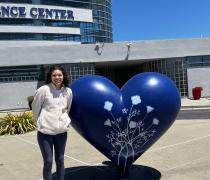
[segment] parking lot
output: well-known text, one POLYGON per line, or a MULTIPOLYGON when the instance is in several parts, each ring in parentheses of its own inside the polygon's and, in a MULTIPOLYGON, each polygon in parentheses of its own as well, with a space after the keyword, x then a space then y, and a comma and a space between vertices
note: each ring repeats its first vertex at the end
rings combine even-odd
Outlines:
MULTIPOLYGON (((209 179, 210 173, 210 156, 209 152, 210 148, 210 119, 181 119, 179 118, 163 136, 146 152, 138 159, 130 169, 129 180, 139 179, 154 180, 156 179, 170 180, 188 180, 209 179)), ((36 131, 22 135, 10 136, 4 136, 0 137, 0 179, 5 180, 37 180, 42 179, 42 160, 39 148, 36 139, 36 131)), ((76 180, 107 179, 111 180, 117 179, 117 171, 110 161, 87 142, 74 130, 70 129, 68 133, 68 140, 65 155, 65 160, 66 174, 65 179, 76 180)), ((53 171, 55 171, 55 166, 53 166, 53 171)))

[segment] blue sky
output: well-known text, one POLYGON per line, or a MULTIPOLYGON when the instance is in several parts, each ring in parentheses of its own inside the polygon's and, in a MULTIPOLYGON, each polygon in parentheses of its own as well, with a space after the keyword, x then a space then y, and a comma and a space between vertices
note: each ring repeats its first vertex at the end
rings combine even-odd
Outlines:
POLYGON ((147 40, 170 39, 210 37, 210 0, 112 0, 113 32, 113 40, 116 41, 143 40, 147 40))

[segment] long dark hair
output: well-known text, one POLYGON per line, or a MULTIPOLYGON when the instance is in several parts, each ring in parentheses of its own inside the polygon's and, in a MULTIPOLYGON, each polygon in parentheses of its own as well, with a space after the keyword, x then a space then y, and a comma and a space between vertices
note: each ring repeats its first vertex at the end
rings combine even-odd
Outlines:
POLYGON ((63 67, 62 67, 58 65, 53 65, 49 67, 49 72, 48 70, 47 75, 45 83, 48 84, 52 82, 52 81, 51 77, 54 70, 60 70, 62 72, 63 76, 63 82, 62 84, 66 87, 70 86, 69 85, 69 78, 63 67))

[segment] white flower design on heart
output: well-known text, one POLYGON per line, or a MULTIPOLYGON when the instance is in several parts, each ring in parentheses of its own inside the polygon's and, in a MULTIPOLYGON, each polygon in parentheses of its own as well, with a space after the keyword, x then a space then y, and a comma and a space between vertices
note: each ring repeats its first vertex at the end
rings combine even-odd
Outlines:
POLYGON ((123 107, 121 111, 123 117, 115 117, 112 112, 113 103, 109 101, 104 101, 104 109, 110 112, 110 117, 105 120, 104 124, 107 128, 111 128, 110 133, 106 135, 110 144, 113 148, 110 152, 112 156, 118 156, 118 166, 120 163, 124 163, 124 170, 126 169, 126 165, 127 159, 132 157, 134 162, 134 156, 142 153, 142 147, 153 137, 156 132, 155 126, 159 125, 159 120, 155 117, 151 120, 146 125, 145 121, 147 117, 155 108, 151 106, 147 105, 145 112, 145 108, 140 106, 135 106, 141 103, 141 97, 138 95, 132 95, 131 98, 131 108, 123 107), (127 125, 124 123, 127 119, 127 125), (126 115, 126 119, 125 118, 126 115))
POLYGON ((140 96, 136 95, 131 97, 132 103, 134 105, 140 104, 141 103, 141 99, 140 96))
POLYGON ((113 106, 112 102, 108 101, 105 101, 104 105, 104 109, 108 111, 111 111, 113 106))

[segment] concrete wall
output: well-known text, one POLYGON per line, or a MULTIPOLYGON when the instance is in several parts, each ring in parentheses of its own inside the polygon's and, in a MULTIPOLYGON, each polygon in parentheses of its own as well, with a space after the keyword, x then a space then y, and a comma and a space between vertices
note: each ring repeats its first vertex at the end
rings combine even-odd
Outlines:
POLYGON ((203 90, 201 94, 202 97, 210 97, 210 68, 189 68, 188 70, 187 68, 188 85, 188 93, 190 98, 192 98, 192 89, 195 87, 199 86, 203 87, 203 90))
POLYGON ((137 41, 132 42, 132 44, 127 42, 109 43, 83 44, 63 45, 58 45, 28 46, 22 45, 13 47, 0 44, 0 66, 16 66, 29 65, 52 64, 79 63, 87 63, 91 62, 98 63, 103 63, 105 64, 114 62, 125 63, 129 64, 134 61, 139 63, 144 62, 148 60, 154 60, 170 58, 183 57, 189 56, 210 55, 210 38, 202 39, 190 39, 168 40, 159 40, 137 41))
POLYGON ((0 83, 0 110, 7 110, 24 108, 28 108, 28 104, 27 99, 28 96, 34 95, 35 90, 37 89, 37 84, 39 84, 35 81, 31 82, 23 82, 5 83, 0 83))

